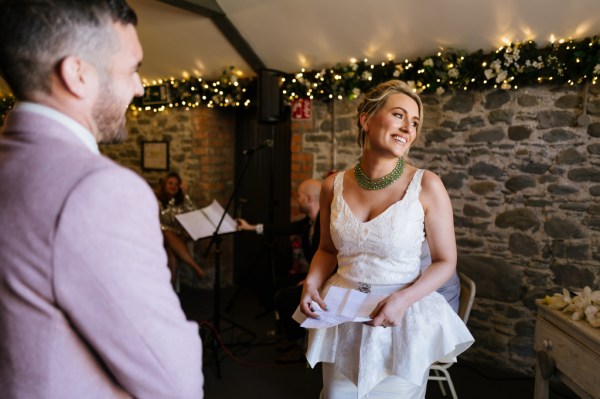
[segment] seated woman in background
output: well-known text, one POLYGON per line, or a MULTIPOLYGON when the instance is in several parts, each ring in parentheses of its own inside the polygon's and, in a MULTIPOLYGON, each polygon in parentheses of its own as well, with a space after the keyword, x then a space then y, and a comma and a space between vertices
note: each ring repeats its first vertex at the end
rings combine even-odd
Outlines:
POLYGON ((195 206, 187 194, 181 178, 177 172, 169 172, 166 176, 159 181, 160 185, 157 195, 159 201, 161 229, 163 233, 165 247, 168 257, 168 265, 174 277, 178 267, 178 259, 191 266, 200 278, 204 277, 206 273, 198 263, 196 263, 186 244, 186 240, 190 238, 187 233, 175 218, 175 215, 196 210, 195 206))

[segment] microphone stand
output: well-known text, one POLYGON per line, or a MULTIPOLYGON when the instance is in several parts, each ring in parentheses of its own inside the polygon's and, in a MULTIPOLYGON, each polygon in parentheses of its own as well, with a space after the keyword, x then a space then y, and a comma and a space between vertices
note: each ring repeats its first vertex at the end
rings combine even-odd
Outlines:
MULTIPOLYGON (((222 239, 218 232, 226 215, 228 210, 237 194, 237 193, 248 167, 254 153, 262 148, 271 147, 268 145, 247 150, 242 153, 246 156, 246 160, 241 172, 235 184, 234 189, 225 207, 218 224, 217 225, 205 253, 205 257, 207 257, 212 247, 213 243, 215 244, 215 256, 214 260, 215 272, 213 294, 213 310, 212 323, 214 327, 216 334, 221 335, 221 319, 229 323, 233 326, 241 329, 255 338, 256 334, 248 329, 232 321, 221 315, 220 294, 220 279, 221 275, 220 264, 220 257, 221 251, 220 246, 222 239)), ((213 355, 215 359, 218 380, 222 377, 221 373, 220 362, 218 354, 219 349, 217 337, 213 337, 212 343, 213 347, 213 355)))
MULTIPOLYGON (((270 281, 272 294, 274 294, 274 285, 276 281, 274 259, 274 246, 272 234, 265 234, 267 243, 263 245, 260 251, 254 259, 251 266, 242 278, 243 283, 239 285, 225 308, 228 313, 232 308, 237 299, 247 285, 250 278, 255 273, 262 258, 266 253, 267 263, 269 267, 270 281)), ((269 194, 268 219, 270 223, 274 220, 274 212, 272 206, 274 195, 273 159, 271 156, 271 161, 269 177, 269 194)), ((272 148, 275 142, 272 138, 275 130, 271 129, 271 138, 264 141, 261 145, 244 151, 243 154, 251 154, 263 148, 272 148)), ((257 315, 255 319, 262 317, 272 311, 272 304, 271 307, 261 314, 257 315)))

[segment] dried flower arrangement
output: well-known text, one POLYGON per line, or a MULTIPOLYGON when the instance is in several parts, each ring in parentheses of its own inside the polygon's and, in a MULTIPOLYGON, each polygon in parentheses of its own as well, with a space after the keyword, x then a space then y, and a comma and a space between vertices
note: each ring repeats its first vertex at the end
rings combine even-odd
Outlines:
POLYGON ((590 287, 586 286, 581 292, 574 292, 574 297, 567 289, 563 289, 561 293, 556 293, 551 296, 547 295, 544 299, 544 303, 548 305, 549 307, 567 312, 572 313, 571 318, 574 320, 581 320, 585 318, 592 327, 600 328, 600 290, 593 291, 590 287))

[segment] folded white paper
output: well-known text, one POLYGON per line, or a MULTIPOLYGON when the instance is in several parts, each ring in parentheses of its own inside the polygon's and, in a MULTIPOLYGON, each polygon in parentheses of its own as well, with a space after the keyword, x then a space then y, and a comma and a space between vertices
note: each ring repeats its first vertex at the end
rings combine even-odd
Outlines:
POLYGON ((356 290, 335 286, 331 286, 324 300, 328 307, 326 311, 322 309, 313 301, 312 307, 319 316, 319 319, 308 318, 300 312, 299 306, 292 317, 305 328, 328 328, 346 322, 365 322, 371 320, 370 315, 380 301, 390 294, 382 294, 364 293, 356 290))
MULTIPOLYGON (((176 215, 176 218, 193 240, 212 236, 217 226, 224 211, 223 207, 214 199, 212 203, 206 207, 189 212, 176 215)), ((225 213, 225 217, 219 229, 218 234, 237 232, 237 225, 233 218, 225 213)))

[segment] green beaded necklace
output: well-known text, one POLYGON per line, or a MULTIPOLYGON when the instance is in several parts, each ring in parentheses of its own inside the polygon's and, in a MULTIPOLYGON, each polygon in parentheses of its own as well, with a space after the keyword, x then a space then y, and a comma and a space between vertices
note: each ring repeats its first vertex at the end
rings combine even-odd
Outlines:
POLYGON ((404 159, 400 157, 394 169, 388 174, 380 178, 372 179, 366 176, 363 171, 360 165, 362 158, 359 158, 359 161, 354 168, 355 176, 356 179, 361 188, 368 190, 377 190, 382 189, 387 187, 400 178, 403 172, 404 168, 404 159))

